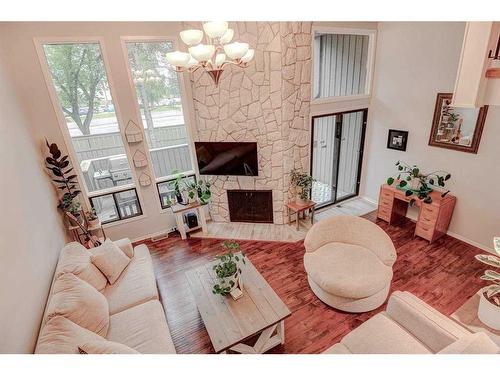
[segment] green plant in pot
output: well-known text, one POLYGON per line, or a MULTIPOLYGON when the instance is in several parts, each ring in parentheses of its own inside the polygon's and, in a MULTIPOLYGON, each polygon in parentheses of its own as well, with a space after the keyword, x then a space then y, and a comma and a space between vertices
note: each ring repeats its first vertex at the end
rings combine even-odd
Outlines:
POLYGON ((236 288, 239 284, 239 278, 242 273, 241 266, 245 264, 245 254, 241 252, 239 243, 232 241, 224 241, 222 245, 225 250, 224 254, 215 256, 215 259, 219 261, 216 265, 212 266, 218 281, 213 287, 212 292, 224 296, 228 294, 236 288))
MULTIPOLYGON (((481 289, 481 293, 478 310, 478 316, 479 320, 493 329, 500 330, 500 273, 493 270, 486 270, 480 278, 483 280, 491 282, 491 284, 481 289)), ((500 269, 500 239, 495 237, 495 250, 498 256, 493 255, 479 254, 475 256, 476 259, 485 264, 500 269)))
POLYGON ((208 204, 211 198, 211 185, 210 181, 206 180, 199 180, 197 183, 197 192, 198 198, 201 204, 204 205, 208 204))
POLYGON ((393 185, 396 181, 396 188, 397 188, 405 192, 406 197, 412 197, 408 203, 412 207, 416 200, 414 196, 425 203, 429 204, 432 203, 432 196, 429 194, 436 189, 441 190, 441 197, 445 197, 449 192, 449 190, 444 190, 446 182, 452 177, 450 173, 442 171, 435 171, 427 174, 423 174, 417 165, 410 166, 404 162, 398 161, 396 164, 398 171, 397 175, 389 177, 387 180, 387 185, 393 185))
POLYGON ((58 207, 72 214, 76 217, 80 217, 81 210, 80 203, 74 199, 82 192, 77 189, 77 174, 70 174, 73 170, 68 159, 68 155, 64 155, 63 156, 56 143, 51 144, 46 140, 47 147, 51 156, 45 158, 46 168, 50 170, 53 176, 52 181, 56 183, 57 189, 64 192, 60 200, 58 207))
POLYGON ((290 171, 291 184, 295 191, 297 197, 297 201, 302 203, 308 199, 314 182, 317 181, 313 177, 306 173, 301 171, 295 168, 290 171))
POLYGON ((183 185, 183 181, 184 175, 176 170, 175 170, 171 173, 173 174, 175 179, 173 183, 174 187, 174 192, 178 203, 181 204, 187 204, 187 202, 184 202, 183 191, 184 190, 183 185))

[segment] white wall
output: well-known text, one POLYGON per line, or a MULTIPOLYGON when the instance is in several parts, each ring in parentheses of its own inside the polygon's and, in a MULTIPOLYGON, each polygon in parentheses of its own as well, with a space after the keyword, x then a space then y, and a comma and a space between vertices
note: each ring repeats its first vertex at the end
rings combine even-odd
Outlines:
POLYGON ((33 351, 52 278, 60 249, 66 241, 61 218, 57 210, 57 201, 48 176, 43 170, 43 143, 34 139, 32 126, 38 125, 29 122, 24 112, 24 108, 17 98, 17 93, 10 80, 10 75, 6 69, 3 51, 0 50, 0 192, 2 213, 0 220, 0 353, 29 353, 33 351))
POLYGON ((492 237, 500 234, 500 200, 498 196, 500 155, 498 151, 500 136, 500 108, 490 106, 478 154, 472 154, 428 146, 429 135, 437 92, 453 92, 465 23, 402 23, 382 22, 379 26, 374 77, 374 89, 369 112, 364 157, 361 195, 377 201, 380 185, 395 172, 395 162, 399 160, 419 165, 423 171, 442 169, 450 172, 452 176, 448 186, 458 199, 450 227, 450 233, 484 249, 492 249, 492 237), (389 128, 409 130, 407 152, 386 149, 387 135, 389 128))

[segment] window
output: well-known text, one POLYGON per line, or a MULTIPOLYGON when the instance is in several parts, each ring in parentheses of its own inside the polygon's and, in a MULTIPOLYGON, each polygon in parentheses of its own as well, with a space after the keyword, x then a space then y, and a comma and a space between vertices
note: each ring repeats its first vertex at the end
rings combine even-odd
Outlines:
POLYGON ((43 49, 58 101, 56 106, 60 108, 70 137, 76 159, 73 164, 75 168, 79 168, 82 180, 80 183, 85 185, 92 204, 103 222, 108 222, 142 214, 135 189, 130 189, 133 185, 133 180, 117 118, 103 59, 100 44, 83 42, 84 43, 51 43, 43 44, 43 49), (108 195, 101 195, 104 190, 108 195))
POLYGON ((174 171, 193 173, 193 167, 189 147, 185 122, 181 104, 181 96, 178 75, 167 62, 165 57, 166 53, 172 50, 172 43, 167 41, 153 42, 129 42, 126 45, 129 63, 142 120, 145 131, 155 175, 158 180, 170 178, 174 171))
POLYGON ((369 95, 370 91, 370 74, 372 62, 372 48, 371 44, 374 38, 374 33, 368 30, 363 32, 326 33, 322 32, 316 32, 314 38, 314 89, 313 98, 316 99, 365 95, 369 95))
MULTIPOLYGON (((175 197, 174 184, 175 179, 169 179, 169 180, 157 183, 157 187, 159 195, 161 206, 163 210, 169 207, 170 203, 173 199, 175 197)), ((195 175, 188 175, 183 178, 183 183, 189 184, 196 183, 196 179, 195 175)))
POLYGON ((135 188, 127 190, 90 197, 91 206, 96 210, 101 223, 108 223, 133 217, 142 215, 142 209, 139 201, 137 197, 137 193, 135 188))

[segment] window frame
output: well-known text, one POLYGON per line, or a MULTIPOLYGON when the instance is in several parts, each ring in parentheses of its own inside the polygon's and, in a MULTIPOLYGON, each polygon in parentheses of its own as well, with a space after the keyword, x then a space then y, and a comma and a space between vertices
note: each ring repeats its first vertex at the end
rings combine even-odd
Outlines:
POLYGON ((368 100, 371 98, 375 55, 377 31, 376 29, 370 29, 342 27, 314 26, 313 25, 311 35, 312 40, 311 49, 311 54, 312 58, 311 63, 311 105, 317 105, 350 101, 368 100), (326 34, 338 34, 361 35, 367 35, 369 38, 367 62, 367 67, 365 87, 365 94, 342 96, 335 96, 320 98, 314 98, 315 90, 315 75, 317 70, 315 37, 317 33, 326 34))
POLYGON ((93 207, 91 199, 95 197, 135 189, 138 201, 141 208, 141 215, 137 215, 132 217, 103 223, 106 227, 109 224, 118 222, 124 223, 130 220, 135 220, 139 217, 147 217, 142 209, 142 197, 137 188, 138 177, 133 162, 131 151, 125 136, 125 125, 119 103, 107 55, 107 50, 104 38, 95 36, 76 37, 66 36, 64 37, 37 37, 33 38, 35 48, 47 89, 63 139, 68 155, 78 179, 83 198, 81 203, 88 209, 93 207), (76 153, 66 120, 61 109, 61 105, 52 77, 44 49, 44 44, 98 44, 100 48, 103 64, 105 71, 118 125, 118 129, 120 134, 125 151, 125 155, 132 174, 132 183, 113 187, 106 189, 90 192, 86 184, 76 153))
POLYGON ((142 207, 136 187, 127 188, 119 191, 114 191, 89 197, 89 200, 91 208, 94 208, 94 205, 92 199, 110 195, 112 196, 115 204, 116 210, 118 214, 118 219, 101 222, 103 225, 112 223, 121 222, 127 220, 136 218, 142 216, 144 213, 142 207), (120 212, 118 208, 118 204, 117 199, 115 195, 118 194, 129 191, 134 190, 137 198, 140 213, 129 216, 125 218, 122 218, 120 212))
MULTIPOLYGON (((167 35, 159 36, 125 36, 121 35, 120 39, 125 67, 127 72, 128 80, 135 106, 134 110, 138 126, 141 130, 143 136, 146 154, 158 193, 158 198, 157 202, 160 213, 163 213, 169 209, 164 207, 159 194, 158 184, 174 179, 173 175, 158 177, 155 173, 149 145, 146 140, 146 136, 135 85, 133 79, 131 68, 128 58, 128 54, 127 43, 140 43, 171 42, 173 51, 178 50, 179 42, 178 36, 167 35)), ((196 181, 199 177, 199 173, 194 150, 194 135, 193 126, 196 122, 194 116, 195 113, 193 101, 193 96, 191 88, 183 73, 177 73, 181 98, 181 105, 183 113, 187 136, 187 142, 191 158, 192 168, 190 171, 180 172, 189 176, 185 173, 193 174, 196 181)))

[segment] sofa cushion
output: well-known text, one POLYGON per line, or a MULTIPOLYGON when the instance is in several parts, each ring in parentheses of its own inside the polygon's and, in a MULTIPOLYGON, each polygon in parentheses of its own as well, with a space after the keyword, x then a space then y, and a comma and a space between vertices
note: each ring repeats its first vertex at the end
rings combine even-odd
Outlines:
POLYGON ((86 354, 140 354, 137 351, 123 344, 107 340, 92 340, 79 345, 79 349, 86 354))
POLYGON ((432 352, 412 335, 393 321, 383 312, 376 315, 363 323, 344 337, 340 342, 351 352, 357 354, 428 354, 432 352))
POLYGON ((47 310, 47 314, 49 318, 56 315, 61 315, 82 327, 87 329, 100 335, 105 336, 107 332, 109 324, 109 314, 108 303, 104 295, 91 285, 71 273, 65 273, 58 277, 55 281, 47 310))
POLYGON ((48 321, 41 331, 36 348, 35 353, 42 354, 79 354, 78 346, 86 342, 100 340, 105 341, 105 339, 95 333, 83 328, 62 316, 55 316, 48 321))
POLYGON ((155 354, 158 353, 175 353, 175 348, 172 341, 163 308, 159 301, 149 301, 113 315, 110 318, 110 324, 107 339, 121 343, 130 347, 141 353, 155 354))
POLYGON ((54 277, 56 278, 64 273, 72 273, 93 286, 100 291, 104 289, 107 283, 106 277, 101 272, 91 261, 92 254, 82 245, 76 242, 71 242, 62 249, 54 277))
POLYGON ((130 258, 108 238, 102 245, 91 250, 92 254, 91 259, 92 263, 106 276, 110 284, 114 284, 119 277, 130 262, 130 258))
POLYGON ((115 245, 119 247, 129 258, 133 258, 134 256, 134 249, 131 242, 129 238, 124 238, 114 241, 115 245))
POLYGON ((468 335, 460 338, 456 341, 438 352, 438 354, 500 354, 500 348, 490 339, 486 333, 482 332, 477 333, 468 335))
POLYGON ((331 294, 343 297, 357 299, 372 296, 387 286, 393 276, 392 269, 381 262, 379 258, 370 250, 360 246, 337 242, 332 242, 322 246, 314 252, 304 254, 304 264, 306 271, 311 279, 324 290, 331 294))
POLYGON ((110 314, 114 314, 129 308, 153 299, 158 299, 158 294, 154 272, 150 254, 146 245, 139 245, 134 250, 134 256, 127 267, 113 285, 109 285, 102 291, 108 301, 110 314))

